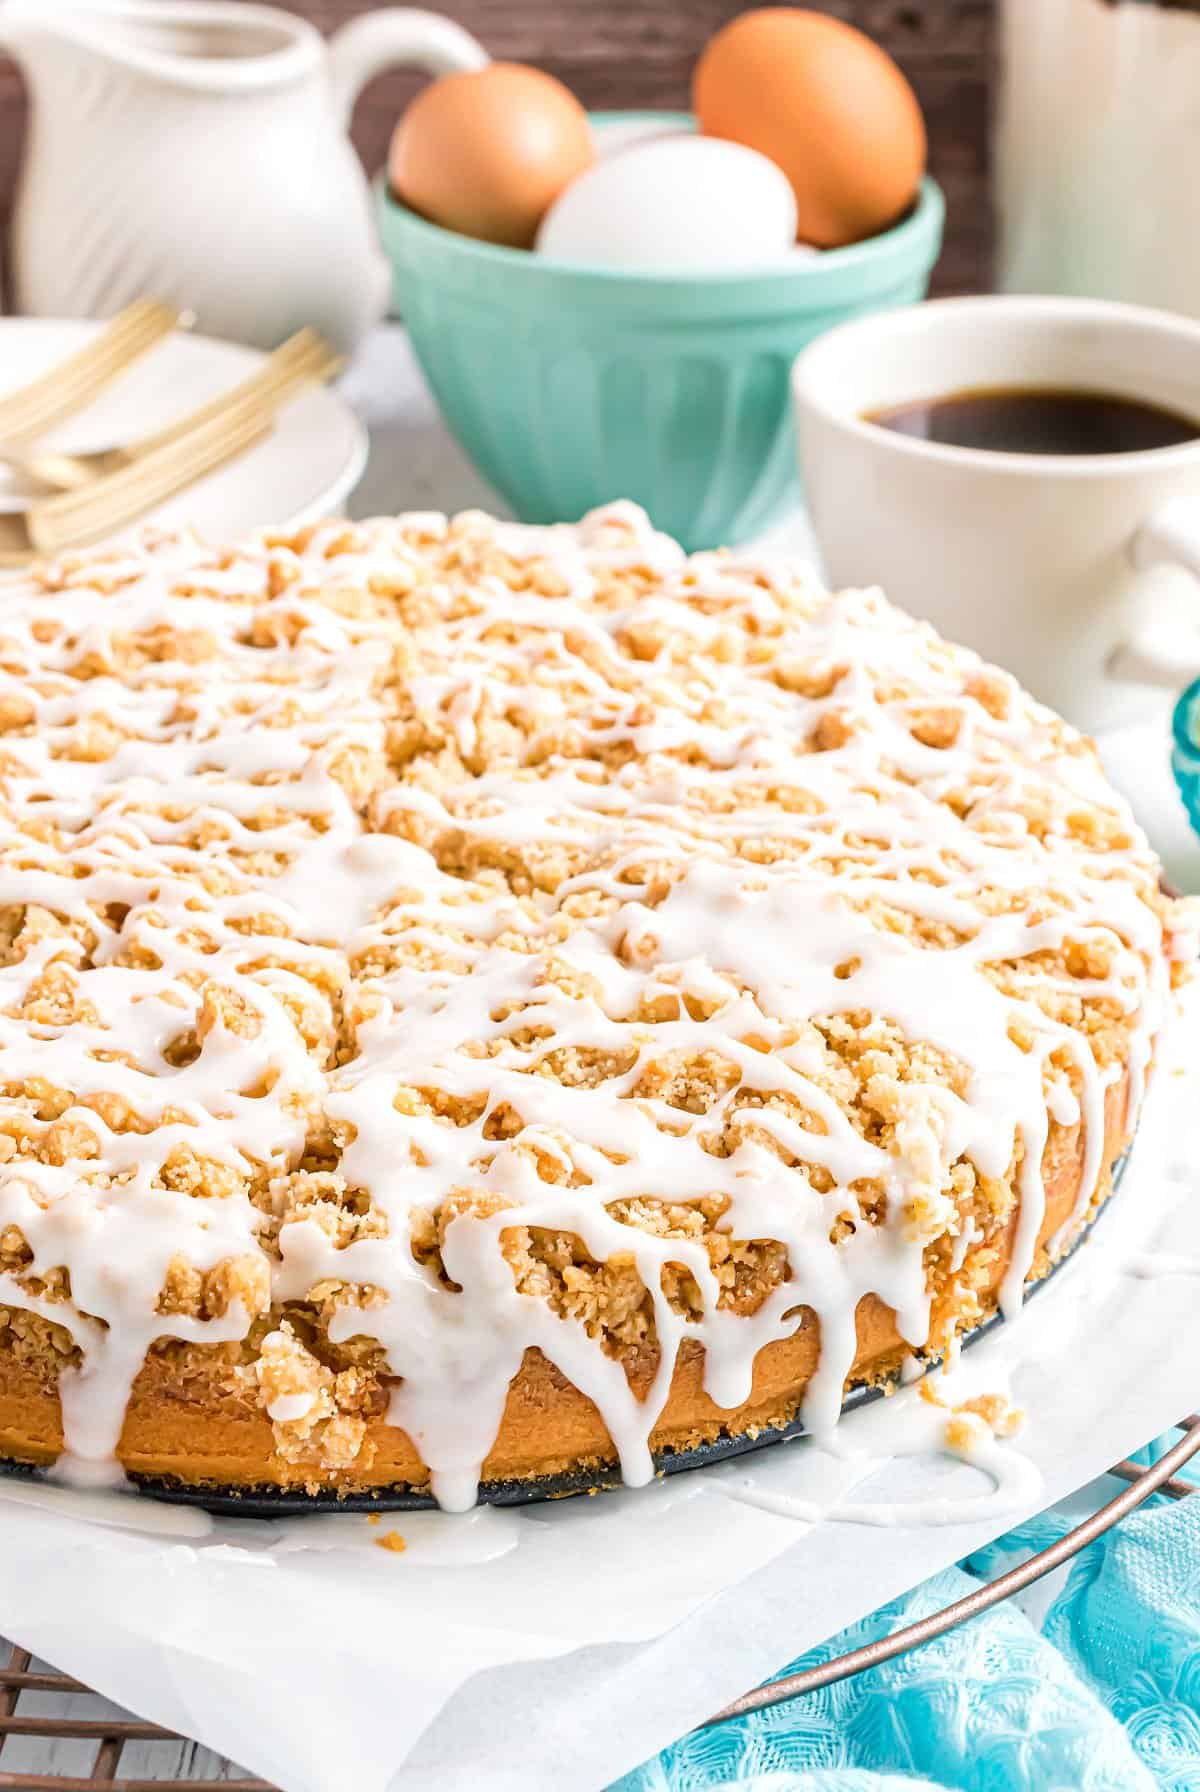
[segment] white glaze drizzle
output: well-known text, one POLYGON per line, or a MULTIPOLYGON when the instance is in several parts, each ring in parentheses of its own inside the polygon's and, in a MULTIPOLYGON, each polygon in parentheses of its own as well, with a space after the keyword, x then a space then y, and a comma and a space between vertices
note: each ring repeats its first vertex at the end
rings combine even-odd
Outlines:
MULTIPOLYGON (((254 1317, 240 1294, 211 1316, 158 1310, 172 1266, 257 1265, 263 1310, 331 1280, 380 1291, 370 1309, 343 1307, 330 1337, 377 1337, 396 1378, 389 1414, 418 1444, 443 1505, 468 1507, 524 1352, 536 1347, 599 1407, 630 1483, 652 1474, 649 1440, 685 1339, 704 1345, 706 1390, 725 1409, 747 1399, 757 1352, 815 1311, 823 1347, 803 1417, 820 1434, 836 1423, 863 1295, 880 1295, 915 1349, 929 1336, 924 1248, 960 1226, 948 1173, 960 1159, 999 1179, 1020 1147, 1020 1214, 1003 1309, 1018 1307, 1045 1211, 1041 1164, 1050 1122, 1083 1128, 1084 1175, 1061 1245, 1096 1195, 1107 1085, 1085 1032, 1044 1012, 1047 990, 1127 1015, 1132 1122, 1169 991, 1168 961, 1189 951, 1178 921, 1164 936, 1152 855, 1084 743, 995 672, 979 701, 980 663, 868 593, 816 594, 788 563, 683 553, 627 504, 553 530, 415 515, 221 553, 172 536, 5 587, 0 622, 0 904, 58 918, 0 970, 0 1112, 24 1112, 18 1088, 35 1078, 71 1097, 56 1126, 81 1128, 91 1155, 17 1156, 0 1165, 0 1229, 19 1228, 33 1261, 0 1279, 0 1301, 65 1325, 82 1357, 61 1379, 68 1451, 93 1462, 115 1452, 132 1381, 154 1340, 238 1341, 254 1317), (517 1287, 501 1238, 515 1226, 572 1233, 596 1262, 630 1254, 652 1304, 660 1367, 644 1398, 585 1326, 517 1287), (966 1068, 962 1094, 933 1079, 904 1084, 894 1139, 873 1145, 819 1079, 809 1021, 870 1012, 966 1068), (621 1200, 689 1203, 719 1196, 731 1237, 781 1241, 791 1273, 750 1316, 725 1310, 704 1243, 640 1230, 609 1212, 621 1200), (343 1129, 339 1173, 385 1222, 385 1234, 341 1241, 303 1212, 287 1215, 273 1252, 242 1181, 288 1175, 317 1121, 343 1129), (732 1064, 737 1080, 700 1115, 641 1092, 645 1072, 669 1053, 732 1064), (464 1190, 496 1201, 452 1222, 441 1250, 451 1288, 411 1252, 410 1214, 464 1190), (793 1096, 812 1125, 764 1105, 729 1156, 708 1150, 739 1090, 793 1096), (551 1048, 610 1053, 620 1072, 584 1088, 532 1073, 551 1048), (164 1184, 163 1167, 185 1147, 230 1170, 234 1187, 216 1199, 164 1184), (501 874, 454 864, 461 843, 494 864, 561 850, 568 866, 513 894, 501 874), (885 1216, 833 1244, 829 1231, 867 1179, 886 1188, 885 1216), (398 1088, 432 1089, 479 1110, 465 1125, 395 1106, 398 1088), (1064 976, 1035 962, 1071 943, 1101 948, 1105 974, 1064 976), (66 966, 74 1018, 30 1017, 27 1001, 66 966), (668 1263, 691 1271, 701 1310, 677 1312, 662 1290, 668 1263), (398 723, 449 744, 388 767, 398 723), (931 746, 912 731, 929 708, 953 718, 953 743, 931 746), (115 1130, 95 1107, 115 1095, 149 1125, 115 1130), (955 930, 950 945, 914 939, 879 915, 955 930), (1027 986, 1001 991, 984 967, 1028 966, 1027 986), (60 1268, 70 1273, 69 1302, 28 1285, 60 1268), (400 622, 389 600, 419 587, 426 611, 400 622), (381 970, 356 968, 401 941, 409 954, 381 970), (833 1177, 823 1195, 779 1154, 833 1177), (96 938, 89 954, 60 923, 83 923, 96 938), (499 1140, 488 1123, 510 1109, 520 1124, 499 1140), (1107 838, 1073 825, 1080 812, 1106 820, 1107 838), (166 1055, 191 1031, 199 1049, 181 1062, 166 1055)), ((305 1416, 304 1394, 276 1391, 267 1410, 282 1425, 305 1416)))
POLYGON ((868 1498, 806 1499, 786 1489, 756 1485, 753 1476, 722 1481, 719 1489, 726 1497, 776 1516, 811 1525, 830 1520, 879 1528, 949 1526, 986 1518, 993 1520, 1035 1510, 1044 1478, 1034 1462, 1019 1449, 995 1437, 984 1421, 971 1414, 959 1418, 956 1431, 948 1425, 945 1413, 916 1404, 905 1415, 909 1430, 905 1446, 889 1459, 875 1459, 870 1469, 892 1468, 899 1457, 935 1459, 940 1455, 953 1457, 977 1471, 991 1483, 985 1490, 944 1495, 926 1491, 917 1498, 901 1501, 868 1498))

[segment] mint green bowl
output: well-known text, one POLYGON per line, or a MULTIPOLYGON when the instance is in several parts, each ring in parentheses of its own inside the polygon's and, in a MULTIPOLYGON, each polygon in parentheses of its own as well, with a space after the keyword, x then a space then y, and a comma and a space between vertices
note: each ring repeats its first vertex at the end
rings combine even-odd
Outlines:
MULTIPOLYGON (((941 245, 944 205, 938 185, 926 178, 915 209, 896 227, 862 243, 759 271, 684 277, 573 264, 480 242, 427 223, 378 186, 382 240, 392 263, 395 301, 446 422, 474 463, 523 521, 571 520, 609 499, 628 496, 645 506, 655 524, 693 549, 746 539, 762 531, 796 497, 788 373, 796 355, 815 335, 851 317, 922 299, 941 245)), ((594 124, 650 120, 672 130, 692 125, 687 114, 593 114, 594 124)))

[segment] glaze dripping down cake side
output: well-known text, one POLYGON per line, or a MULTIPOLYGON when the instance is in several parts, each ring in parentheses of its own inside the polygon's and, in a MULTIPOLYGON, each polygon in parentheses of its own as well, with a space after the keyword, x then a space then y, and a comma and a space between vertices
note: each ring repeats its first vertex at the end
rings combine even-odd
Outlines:
POLYGON ((461 1508, 479 1482, 619 1464, 631 1483, 652 1473, 652 1452, 802 1418, 817 1433, 834 1424, 847 1386, 893 1378, 911 1353, 943 1351, 1047 1270, 1107 1194, 1191 943, 1183 911, 1160 893, 1158 866, 1087 742, 994 670, 866 592, 822 593, 790 563, 682 552, 628 505, 552 530, 420 513, 356 526, 336 521, 221 552, 173 535, 56 563, 6 587, 0 623, 0 1454, 31 1463, 67 1456, 209 1487, 426 1488, 461 1508))

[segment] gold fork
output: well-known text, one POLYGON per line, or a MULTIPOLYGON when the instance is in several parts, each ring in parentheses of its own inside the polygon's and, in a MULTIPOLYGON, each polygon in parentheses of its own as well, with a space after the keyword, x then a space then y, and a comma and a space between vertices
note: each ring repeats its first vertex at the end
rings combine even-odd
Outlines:
POLYGON ((178 311, 154 301, 138 301, 117 315, 91 342, 22 388, 0 398, 0 440, 16 442, 35 437, 89 404, 98 394, 181 322, 178 311))
POLYGON ((0 565, 20 566, 41 555, 55 554, 69 547, 82 547, 112 535, 171 496, 254 445, 270 432, 275 411, 295 390, 308 382, 308 372, 297 373, 265 403, 259 394, 235 396, 218 411, 181 436, 154 449, 130 465, 96 479, 87 486, 35 502, 24 511, 0 514, 0 565))
POLYGON ((334 350, 310 327, 295 333, 270 356, 258 370, 231 389, 161 429, 122 445, 79 453, 26 451, 7 443, 0 444, 0 463, 5 463, 37 483, 65 491, 85 488, 98 478, 117 472, 191 433, 199 425, 222 414, 232 402, 246 397, 268 405, 303 381, 323 381, 333 377, 342 364, 334 350))
POLYGON ((265 437, 279 408, 315 377, 327 377, 340 363, 324 342, 316 350, 311 343, 302 344, 302 352, 286 354, 268 384, 255 377, 202 408, 184 430, 164 431, 165 439, 127 465, 91 481, 86 486, 35 502, 24 511, 0 515, 0 564, 22 565, 38 555, 89 544, 112 534, 265 437))
POLYGON ((34 504, 24 511, 0 514, 0 566, 26 566, 31 560, 73 547, 82 547, 110 536, 157 505, 251 447, 271 432, 271 413, 255 406, 202 425, 189 436, 156 452, 134 466, 93 482, 85 491, 61 494, 34 504))

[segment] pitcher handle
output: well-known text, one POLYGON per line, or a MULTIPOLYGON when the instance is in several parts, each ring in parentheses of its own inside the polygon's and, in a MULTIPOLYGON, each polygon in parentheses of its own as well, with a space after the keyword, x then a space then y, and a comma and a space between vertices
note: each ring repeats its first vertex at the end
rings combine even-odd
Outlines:
POLYGON ((392 67, 411 66, 435 75, 480 69, 490 61, 488 54, 471 34, 446 16, 418 8, 396 7, 373 11, 351 21, 334 33, 328 43, 334 101, 344 125, 348 128, 355 103, 363 87, 377 75, 392 67))
MULTIPOLYGON (((1166 620, 1148 623, 1113 650, 1105 667, 1109 675, 1121 682, 1149 683, 1176 689, 1200 676, 1200 632, 1195 627, 1166 620)), ((1184 568, 1200 582, 1200 497, 1180 496, 1164 501, 1141 525, 1130 544, 1130 558, 1139 571, 1162 565, 1184 568)))

